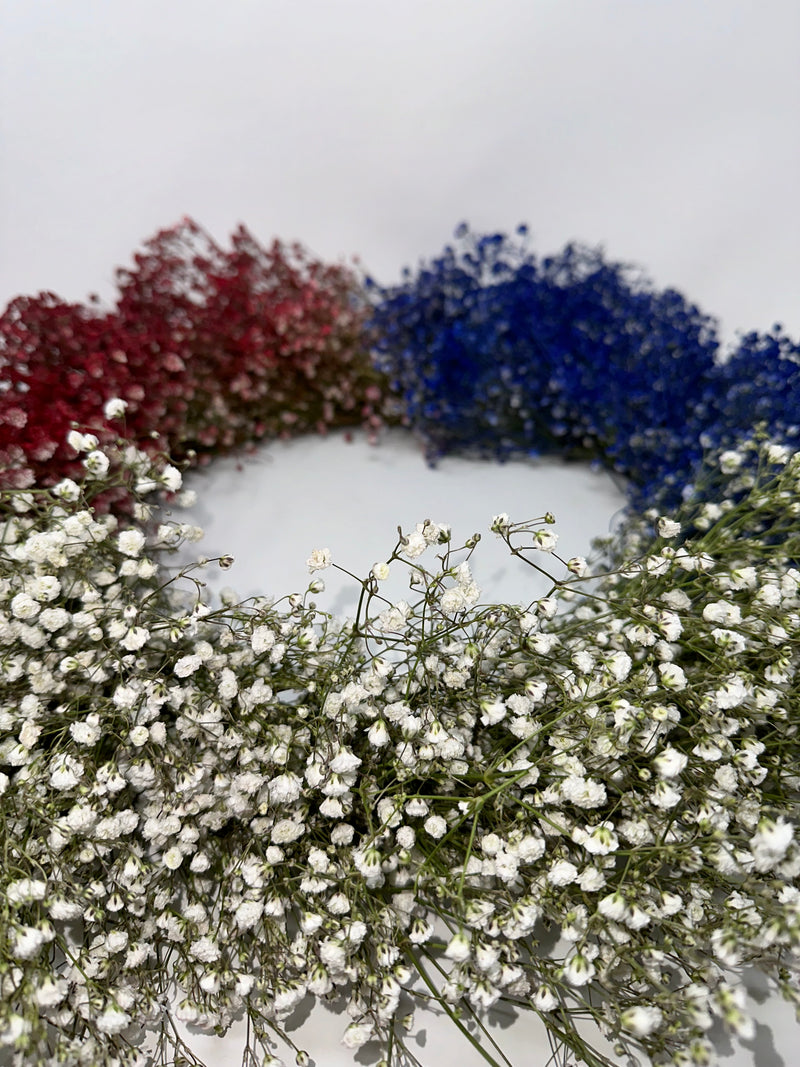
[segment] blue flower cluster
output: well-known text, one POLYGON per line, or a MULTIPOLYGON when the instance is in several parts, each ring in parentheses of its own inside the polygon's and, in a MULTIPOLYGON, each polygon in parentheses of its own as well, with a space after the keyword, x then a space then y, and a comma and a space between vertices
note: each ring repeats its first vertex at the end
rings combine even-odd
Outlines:
POLYGON ((607 261, 602 252, 570 244, 558 254, 540 260, 527 247, 527 227, 520 227, 512 238, 503 234, 475 235, 463 224, 455 231, 456 242, 414 273, 406 269, 401 284, 384 288, 368 279, 374 359, 401 400, 409 425, 422 439, 429 462, 453 452, 497 459, 553 453, 600 462, 625 480, 633 507, 674 507, 708 447, 731 447, 761 421, 775 439, 800 442, 800 349, 783 334, 747 335, 727 360, 721 357, 715 321, 672 289, 658 291, 632 267, 607 261))
POLYGON ((701 432, 708 447, 732 447, 756 425, 763 425, 770 437, 800 448, 800 344, 792 341, 777 324, 768 335, 751 332, 743 336, 729 358, 718 361, 708 378, 701 401, 696 410, 697 429, 701 432))

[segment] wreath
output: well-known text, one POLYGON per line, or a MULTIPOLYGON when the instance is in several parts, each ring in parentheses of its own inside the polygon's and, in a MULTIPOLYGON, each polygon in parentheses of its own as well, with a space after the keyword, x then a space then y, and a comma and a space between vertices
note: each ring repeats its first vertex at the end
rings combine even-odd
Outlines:
POLYGON ((499 1003, 542 1019, 561 1058, 604 1067, 645 1054, 653 1065, 711 1063, 715 1022, 747 1041, 754 1032, 741 970, 755 965, 775 991, 799 1006, 800 850, 795 831, 800 789, 798 666, 800 659, 799 348, 778 327, 721 353, 714 322, 672 290, 657 291, 633 269, 575 245, 542 260, 528 250, 526 234, 475 236, 464 226, 440 256, 387 289, 345 266, 324 266, 298 245, 263 248, 242 228, 225 252, 189 220, 157 235, 119 276, 116 307, 68 305, 49 293, 13 301, 0 319, 0 678, 0 813, 4 858, 0 874, 0 1041, 20 1064, 195 1064, 177 1020, 222 1035, 236 1018, 248 1017, 247 1064, 310 1063, 291 1029, 292 1014, 311 995, 346 1014, 343 1042, 367 1062, 419 1065, 413 1009, 434 1005, 491 1065, 507 1061, 486 1033, 486 1014, 499 1003), (428 520, 403 533, 364 579, 355 619, 334 619, 315 605, 331 553, 314 550, 306 594, 213 606, 203 597, 202 571, 227 557, 178 570, 171 553, 200 532, 179 517, 186 467, 265 438, 362 425, 374 437, 385 424, 405 424, 422 440, 429 461, 455 450, 495 459, 554 452, 603 464, 624 480, 631 501, 623 528, 591 560, 559 557, 551 513, 521 523, 497 514, 490 527, 516 557, 551 576, 550 592, 528 605, 483 604, 469 564, 480 545, 428 520), (408 570, 408 600, 386 601, 381 584, 398 567, 408 570))

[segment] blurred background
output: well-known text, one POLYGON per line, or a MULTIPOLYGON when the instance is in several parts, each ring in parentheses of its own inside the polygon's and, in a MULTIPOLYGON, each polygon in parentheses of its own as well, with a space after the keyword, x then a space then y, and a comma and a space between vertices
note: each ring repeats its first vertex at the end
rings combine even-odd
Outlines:
POLYGON ((527 221, 538 252, 553 251, 572 239, 603 245, 611 258, 640 263, 659 285, 673 285, 721 319, 725 336, 779 322, 800 334, 798 295, 800 224, 795 195, 800 177, 800 7, 792 0, 406 0, 402 5, 374 0, 174 0, 69 0, 4 0, 0 13, 0 302, 48 288, 71 300, 113 293, 113 267, 126 264, 141 241, 189 213, 221 241, 242 221, 261 239, 299 239, 325 260, 358 255, 379 281, 392 282, 403 266, 438 252, 463 218, 477 230, 508 229, 527 221))

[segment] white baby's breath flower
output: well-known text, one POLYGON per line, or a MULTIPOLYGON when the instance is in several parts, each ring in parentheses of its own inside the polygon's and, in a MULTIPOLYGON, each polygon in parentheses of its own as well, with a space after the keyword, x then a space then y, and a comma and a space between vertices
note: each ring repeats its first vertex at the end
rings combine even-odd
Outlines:
POLYGON ((536 862, 544 853, 546 849, 546 845, 544 839, 537 835, 527 834, 515 845, 513 850, 521 863, 527 864, 536 862))
POLYGON ((245 931, 253 928, 260 920, 263 914, 264 907, 262 901, 252 900, 246 900, 241 903, 236 910, 234 918, 237 926, 240 930, 245 931))
POLYGON ((100 719, 98 713, 91 713, 85 720, 73 722, 69 728, 71 736, 76 743, 89 746, 95 744, 101 735, 100 725, 100 719))
POLYGON ((575 556, 568 560, 566 565, 568 570, 579 578, 583 577, 587 574, 589 567, 586 559, 581 556, 575 556))
POLYGON ((176 676, 180 678, 185 678, 195 673, 202 665, 202 658, 196 653, 181 657, 175 664, 173 670, 176 676))
POLYGON ((305 832, 305 825, 301 822, 286 818, 278 821, 274 826, 271 833, 271 840, 273 844, 281 845, 290 843, 300 838, 305 832))
POLYGON ((558 886, 565 886, 574 883, 578 876, 578 869, 574 864, 566 860, 557 860, 551 867, 547 874, 547 880, 551 885, 558 886))
POLYGON ((783 859, 793 840, 794 829, 782 816, 775 820, 763 819, 759 824, 756 834, 750 840, 750 850, 753 855, 754 865, 757 871, 765 872, 771 870, 783 859))
POLYGON ((254 628, 251 639, 251 648, 256 655, 260 655, 270 650, 275 643, 275 633, 267 626, 264 625, 254 628))
POLYGON ((428 545, 442 544, 447 543, 450 539, 451 534, 449 524, 433 522, 427 519, 422 523, 416 525, 416 531, 422 533, 428 545))
POLYGON ((166 465, 160 475, 162 483, 168 492, 176 492, 180 490, 182 485, 182 472, 172 465, 166 465))
POLYGON ((140 747, 147 743, 150 737, 150 733, 146 725, 137 725, 131 729, 128 739, 134 747, 140 747))
POLYGON ((679 776, 685 768, 688 762, 688 757, 671 746, 666 746, 653 761, 653 766, 657 773, 661 778, 668 779, 675 778, 679 776))
POLYGON ((31 1020, 15 1012, 10 1011, 5 1013, 3 1027, 0 1031, 0 1046, 10 1047, 27 1038, 33 1028, 31 1020))
POLYGON ((11 940, 11 950, 15 958, 22 961, 32 959, 38 955, 44 946, 54 939, 55 933, 52 926, 47 927, 43 925, 37 926, 20 925, 12 927, 10 932, 11 940))
POLYGON ((184 489, 179 493, 174 502, 179 507, 187 509, 193 507, 196 503, 198 498, 196 490, 190 490, 184 489))
POLYGON ((55 758, 49 777, 50 784, 57 790, 69 790, 79 783, 84 772, 84 764, 68 754, 63 754, 55 758))
POLYGON ((632 666, 632 660, 629 654, 621 650, 617 650, 609 655, 602 658, 603 664, 609 671, 616 682, 623 682, 628 676, 632 666))
POLYGON ((123 930, 115 930, 108 933, 105 939, 105 947, 110 954, 115 954, 124 950, 128 944, 129 936, 127 932, 123 930))
POLYGON ((38 624, 46 631, 53 633, 67 626, 70 621, 70 615, 64 608, 45 608, 41 613, 38 620, 38 624))
POLYGON ((221 951, 216 941, 206 935, 189 944, 189 954, 197 961, 203 963, 212 963, 217 961, 221 955, 221 951))
POLYGON ((607 797, 606 788, 602 783, 590 778, 574 775, 564 780, 561 784, 560 790, 563 798, 578 807, 589 809, 598 807, 605 803, 607 797))
POLYGON ((662 1023, 663 1013, 658 1007, 650 1005, 637 1005, 626 1010, 620 1017, 620 1021, 624 1029, 638 1037, 646 1037, 653 1033, 662 1023))
POLYGON ((342 775, 351 773, 357 769, 361 764, 361 759, 348 749, 341 748, 332 759, 329 766, 334 773, 342 775))
POLYGON ((657 532, 659 537, 666 539, 670 539, 676 536, 680 533, 681 527, 680 523, 663 516, 658 519, 657 526, 657 532))
POLYGON ((661 596, 662 602, 669 608, 676 611, 684 611, 691 607, 691 600, 683 590, 669 590, 661 596))
POLYGON ((26 591, 39 602, 50 602, 56 599, 61 591, 61 582, 56 576, 49 574, 42 574, 35 577, 27 586, 26 591))
POLYGON ((270 802, 275 805, 285 805, 292 804, 300 797, 302 789, 302 780, 292 772, 287 772, 269 781, 268 788, 270 802))
POLYGON ((666 689, 674 691, 680 691, 686 688, 687 684, 686 676, 682 668, 678 665, 672 662, 658 664, 658 670, 661 677, 661 684, 666 689))
POLYGON ((782 598, 781 588, 776 584, 766 583, 758 589, 755 595, 756 602, 760 603, 772 608, 777 607, 781 604, 782 598))
POLYGON ((35 991, 34 998, 38 1007, 46 1009, 55 1007, 64 1000, 68 992, 69 987, 67 981, 62 978, 53 978, 48 975, 42 982, 35 991))
POLYGON ((307 566, 310 574, 325 569, 331 566, 331 553, 327 547, 322 549, 314 549, 307 561, 307 566))
POLYGON ((495 856, 503 846, 503 842, 499 835, 492 833, 486 833, 480 840, 480 848, 486 855, 495 856))
POLYGON ((102 1033, 112 1035, 123 1032, 131 1024, 131 1016, 117 1005, 112 1005, 100 1014, 95 1021, 98 1030, 102 1033))
POLYGON ((464 594, 463 590, 458 587, 454 587, 444 591, 440 599, 440 606, 442 611, 446 614, 454 614, 457 612, 465 610, 468 606, 468 601, 464 594))
POLYGON ((77 834, 82 834, 87 833, 92 830, 98 821, 98 812, 87 803, 77 803, 71 808, 66 817, 66 825, 77 834))
POLYGON ((449 942, 445 951, 445 955, 450 959, 456 962, 464 962, 470 958, 472 951, 471 940, 467 933, 463 930, 456 933, 449 942))
POLYGON ((108 471, 110 463, 109 458, 105 453, 99 450, 95 450, 88 453, 83 461, 83 465, 88 475, 94 478, 102 478, 108 471))
POLYGON ((563 978, 570 985, 574 987, 581 987, 587 985, 593 978, 596 972, 596 969, 593 963, 583 955, 579 953, 575 953, 567 962, 563 969, 563 978))
POLYGON ((422 533, 418 530, 410 534, 404 539, 401 551, 407 558, 412 560, 418 558, 425 551, 428 546, 428 542, 422 533))
POLYGON ((740 452, 733 450, 726 450, 721 453, 719 457, 719 466, 721 471, 725 474, 733 474, 739 469, 744 461, 744 457, 740 452))
POLYGON ((129 651, 137 651, 145 646, 150 637, 150 631, 140 626, 134 626, 127 631, 123 636, 120 641, 121 646, 129 651))
POLYGON ((218 686, 218 695, 221 701, 228 703, 234 699, 238 692, 238 682, 234 673, 230 668, 226 667, 222 669, 218 686))
POLYGON ((790 450, 787 446, 771 442, 764 447, 764 454, 770 463, 783 465, 786 464, 792 454, 790 450))
POLYGON ((704 607, 702 615, 705 621, 725 626, 729 626, 741 622, 741 611, 738 605, 729 603, 725 601, 717 601, 708 604, 704 607))
POLYGON ((53 487, 52 491, 54 495, 60 499, 71 502, 78 501, 81 491, 80 486, 74 481, 68 478, 64 478, 53 487))
POLYGON ((375 622, 376 628, 384 632, 402 631, 411 615, 411 609, 407 602, 401 600, 391 607, 380 613, 375 622))
POLYGON ((368 1023, 356 1022, 352 1022, 348 1027, 341 1040, 342 1045, 346 1048, 351 1049, 356 1049, 360 1048, 369 1041, 372 1035, 372 1028, 368 1023))
POLYGON ((498 698, 491 700, 487 698, 481 701, 481 721, 484 725, 489 726, 497 724, 505 719, 507 712, 507 708, 505 703, 502 699, 498 698))
POLYGON ((554 597, 546 597, 536 601, 536 609, 538 614, 543 618, 548 620, 554 618, 558 611, 558 600, 554 597))
POLYGON ((40 724, 28 720, 20 727, 19 736, 20 745, 27 749, 33 748, 36 744, 42 732, 42 728, 40 724))
POLYGON ((612 823, 604 822, 588 829, 580 827, 575 827, 572 833, 572 839, 582 846, 592 855, 606 855, 618 849, 619 842, 612 823))
POLYGON ((676 806, 679 802, 681 798, 681 794, 679 790, 669 782, 665 780, 659 780, 655 785, 650 798, 653 805, 658 808, 665 809, 669 809, 676 806))
POLYGON ((71 448, 78 452, 88 452, 96 448, 99 442, 97 437, 92 434, 83 434, 75 430, 71 430, 67 436, 67 441, 71 448))
POLYGON ((390 575, 390 567, 384 562, 380 563, 375 563, 371 571, 372 576, 379 581, 384 581, 388 579, 390 575))
POLYGON ((133 529, 123 530, 118 536, 117 541, 117 548, 124 554, 130 557, 138 557, 145 543, 145 538, 141 531, 133 529))
POLYGON ((118 419, 123 417, 128 406, 128 402, 118 397, 113 397, 106 402, 103 409, 104 413, 106 419, 111 420, 118 419))
POLYGON ((558 542, 558 535, 551 531, 545 530, 538 530, 533 535, 533 539, 534 547, 544 552, 549 553, 554 551, 558 542))
POLYGON ((11 610, 14 617, 25 621, 36 617, 41 609, 40 603, 26 593, 19 593, 11 600, 11 610))
POLYGON ((573 653, 571 660, 573 665, 577 671, 583 674, 589 674, 594 670, 595 664, 595 658, 585 649, 580 649, 573 653))
POLYGON ((376 747, 384 747, 390 740, 390 734, 386 722, 382 719, 377 719, 369 729, 367 734, 370 744, 376 747))
POLYGON ((112 698, 114 704, 118 707, 124 709, 132 708, 138 701, 140 694, 139 690, 132 685, 119 685, 114 691, 112 698))
POLYGON ((162 862, 166 868, 173 871, 178 869, 181 865, 184 857, 182 851, 177 847, 172 847, 165 852, 162 858, 162 862))
POLYGON ((47 892, 47 882, 41 879, 22 878, 8 883, 6 890, 6 900, 12 908, 20 905, 43 900, 47 892))
POLYGON ((626 900, 619 891, 607 895, 598 902, 598 910, 601 915, 615 922, 622 922, 628 913, 628 906, 626 900))
POLYGON ((398 846, 404 849, 412 849, 416 840, 416 834, 413 828, 404 824, 398 828, 395 835, 398 846))
POLYGON ((727 710, 741 705, 746 699, 748 692, 748 686, 740 676, 731 674, 724 683, 713 695, 718 708, 727 710))
POLYGON ((447 831, 447 823, 443 817, 436 815, 431 815, 426 820, 423 825, 426 832, 432 837, 439 840, 447 831))
POLYGON ((532 1002, 535 1008, 541 1012, 548 1012, 553 1010, 558 1006, 559 1002, 552 988, 547 985, 540 985, 536 990, 532 998, 532 1002))

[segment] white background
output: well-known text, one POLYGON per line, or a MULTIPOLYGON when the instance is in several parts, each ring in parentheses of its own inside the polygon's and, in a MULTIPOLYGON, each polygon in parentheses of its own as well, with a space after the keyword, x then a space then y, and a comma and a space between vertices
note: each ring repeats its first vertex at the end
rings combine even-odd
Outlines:
MULTIPOLYGON (((327 261, 356 255, 384 283, 399 278, 401 266, 438 253, 462 218, 481 231, 530 223, 536 250, 550 252, 572 239, 603 245, 612 258, 641 263, 659 285, 673 285, 721 319, 723 336, 780 322, 799 335, 800 6, 793 0, 403 0, 6 0, 0 10, 0 306, 17 294, 52 289, 68 300, 113 296, 113 273, 155 231, 189 214, 221 241, 242 221, 261 241, 298 239, 327 261)), ((462 540, 501 509, 520 519, 556 511, 565 556, 587 551, 592 536, 605 533, 623 497, 599 476, 551 463, 496 469, 449 460, 431 474, 407 444, 392 437, 381 450, 312 441, 266 448, 239 470, 228 460, 194 482, 206 491, 196 513, 209 528, 208 552, 231 551, 239 560, 224 580, 242 591, 288 592, 309 580, 302 563, 312 548, 330 544, 336 559, 362 575, 392 547, 398 522, 406 528, 426 517, 450 522, 462 540)), ((528 600, 530 585, 494 557, 479 576, 489 596, 528 600)), ((331 1046, 340 1024, 323 1031, 318 1021, 303 1032, 321 1067, 354 1062, 331 1046)), ((765 1029, 754 1046, 725 1063, 771 1067, 781 1064, 765 1029)), ((473 1063, 432 1028, 433 1039, 420 1053, 423 1063, 473 1063)), ((516 1027, 513 1063, 546 1063, 545 1045, 516 1027)), ((237 1063, 236 1039, 202 1046, 214 1067, 237 1063)), ((347 611, 346 593, 333 580, 321 607, 347 611)), ((788 1022, 776 1042, 789 1067, 796 1028, 788 1022)), ((757 1008, 759 1021, 771 1019, 774 1003, 757 1008)))
POLYGON ((611 257, 641 263, 660 285, 674 285, 723 320, 726 331, 768 327, 778 319, 800 334, 797 192, 800 176, 800 6, 793 0, 226 0, 5 0, 0 9, 0 304, 19 293, 51 289, 72 300, 111 293, 114 266, 127 263, 140 241, 189 213, 222 241, 241 220, 262 240, 298 238, 326 260, 357 253, 380 280, 395 280, 402 265, 438 252, 463 218, 479 229, 507 229, 528 221, 538 250, 550 252, 572 239, 605 246, 611 257))

